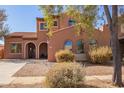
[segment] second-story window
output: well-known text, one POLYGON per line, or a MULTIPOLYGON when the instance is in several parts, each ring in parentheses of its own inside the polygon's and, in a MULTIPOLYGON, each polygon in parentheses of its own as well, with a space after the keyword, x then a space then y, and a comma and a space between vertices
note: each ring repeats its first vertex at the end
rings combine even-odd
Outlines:
POLYGON ((73 19, 69 19, 68 21, 68 25, 71 26, 75 24, 75 20, 73 19))
POLYGON ((47 27, 46 23, 40 23, 40 30, 46 30, 47 28, 47 27))
POLYGON ((54 21, 54 25, 53 23, 54 26, 58 26, 57 21, 54 21))

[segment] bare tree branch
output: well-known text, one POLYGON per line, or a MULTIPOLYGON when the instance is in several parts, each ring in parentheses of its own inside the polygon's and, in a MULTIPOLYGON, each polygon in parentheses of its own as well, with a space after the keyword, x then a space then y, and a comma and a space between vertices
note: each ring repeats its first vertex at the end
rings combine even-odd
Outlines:
POLYGON ((109 25, 112 24, 112 18, 110 14, 110 12, 107 5, 104 5, 104 9, 107 19, 109 25))
POLYGON ((118 21, 118 10, 117 5, 113 5, 112 8, 112 24, 115 25, 116 25, 116 24, 118 21))

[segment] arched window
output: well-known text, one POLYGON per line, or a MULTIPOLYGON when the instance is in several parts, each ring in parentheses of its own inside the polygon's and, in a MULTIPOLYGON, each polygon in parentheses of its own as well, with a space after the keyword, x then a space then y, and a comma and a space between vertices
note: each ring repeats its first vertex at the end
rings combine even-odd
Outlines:
POLYGON ((83 40, 78 40, 77 43, 77 53, 84 53, 84 44, 83 40))
POLYGON ((65 42, 64 47, 65 49, 72 50, 72 41, 69 40, 65 42))
POLYGON ((89 45, 93 47, 96 47, 97 45, 97 41, 94 39, 93 39, 89 41, 89 45))

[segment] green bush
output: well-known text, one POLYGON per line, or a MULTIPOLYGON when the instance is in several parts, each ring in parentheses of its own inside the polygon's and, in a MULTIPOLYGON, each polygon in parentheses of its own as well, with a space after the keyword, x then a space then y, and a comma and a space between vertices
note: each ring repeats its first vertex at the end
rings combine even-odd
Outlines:
POLYGON ((55 58, 56 56, 56 61, 59 62, 73 62, 74 60, 74 54, 69 50, 61 50, 57 52, 56 51, 55 58))
POLYGON ((80 64, 76 63, 69 63, 65 62, 63 63, 58 63, 52 67, 49 71, 46 76, 46 79, 44 83, 44 87, 59 88, 65 88, 76 87, 74 88, 78 87, 82 87, 84 85, 85 71, 84 66, 83 68, 80 64))
POLYGON ((89 51, 89 58, 92 63, 105 63, 109 61, 110 61, 110 60, 112 57, 112 53, 111 48, 107 46, 103 46, 103 47, 94 48, 89 51))

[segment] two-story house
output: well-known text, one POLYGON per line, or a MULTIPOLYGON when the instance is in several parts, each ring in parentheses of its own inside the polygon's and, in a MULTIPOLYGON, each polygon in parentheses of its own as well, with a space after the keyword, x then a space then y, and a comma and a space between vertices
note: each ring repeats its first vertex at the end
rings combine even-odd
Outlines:
POLYGON ((36 18, 36 23, 37 27, 36 32, 17 32, 11 33, 5 37, 5 45, 4 50, 5 50, 4 54, 4 58, 13 59, 31 59, 29 58, 38 59, 48 59, 48 61, 55 61, 55 53, 61 49, 70 49, 75 55, 82 54, 86 54, 88 50, 89 45, 95 45, 102 46, 109 45, 110 43, 110 36, 107 25, 103 26, 103 30, 100 30, 96 29, 96 31, 94 33, 94 38, 93 40, 89 40, 87 35, 85 31, 83 32, 78 36, 75 32, 74 26, 75 22, 73 19, 66 15, 62 17, 58 16, 54 16, 55 21, 54 19, 53 32, 53 36, 50 38, 48 38, 47 33, 48 32, 45 26, 46 25, 46 21, 45 23, 44 18, 36 18))

